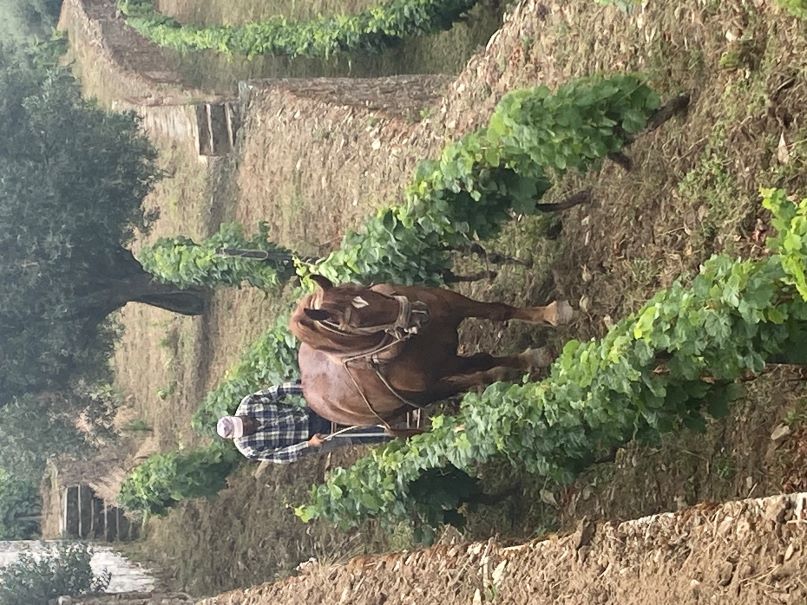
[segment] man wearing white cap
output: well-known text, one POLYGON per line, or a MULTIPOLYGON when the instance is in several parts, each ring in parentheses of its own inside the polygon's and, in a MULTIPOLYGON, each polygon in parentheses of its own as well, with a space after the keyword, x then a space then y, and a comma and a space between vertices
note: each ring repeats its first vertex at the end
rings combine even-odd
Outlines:
MULTIPOLYGON (((285 383, 244 397, 234 415, 221 417, 217 424, 217 432, 220 437, 233 440, 235 445, 244 456, 253 460, 269 461, 280 464, 294 462, 301 456, 318 450, 330 440, 331 422, 318 415, 310 408, 282 402, 289 395, 303 396, 301 383, 285 383)), ((340 432, 346 437, 337 441, 341 446, 361 443, 378 443, 390 439, 381 427, 360 428, 361 434, 340 432)))

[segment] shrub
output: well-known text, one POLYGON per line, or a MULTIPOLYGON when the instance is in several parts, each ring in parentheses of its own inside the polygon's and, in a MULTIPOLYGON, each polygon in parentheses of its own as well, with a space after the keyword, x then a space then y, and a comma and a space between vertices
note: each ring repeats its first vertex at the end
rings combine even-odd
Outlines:
POLYGON ((215 495, 224 486, 226 478, 242 458, 233 445, 222 440, 218 440, 207 447, 152 455, 129 475, 122 486, 118 498, 118 504, 129 510, 160 515, 165 513, 173 505, 182 500, 215 495))
POLYGON ((0 605, 48 605, 49 600, 61 596, 76 596, 104 591, 109 583, 110 575, 107 571, 96 577, 90 566, 92 553, 87 545, 79 543, 61 544, 57 549, 40 557, 24 553, 15 561, 0 570, 0 605))
POLYGON ((39 525, 37 521, 30 518, 40 512, 41 506, 36 486, 29 479, 11 475, 7 470, 0 468, 0 540, 9 540, 30 539, 39 533, 39 525))
POLYGON ((185 288, 197 286, 240 286, 243 282, 255 287, 266 289, 273 287, 295 275, 293 256, 290 251, 269 241, 268 226, 264 223, 259 224, 258 232, 251 238, 246 237, 241 226, 235 223, 224 223, 214 235, 198 244, 186 237, 162 238, 152 245, 144 248, 138 256, 144 269, 161 281, 185 288))

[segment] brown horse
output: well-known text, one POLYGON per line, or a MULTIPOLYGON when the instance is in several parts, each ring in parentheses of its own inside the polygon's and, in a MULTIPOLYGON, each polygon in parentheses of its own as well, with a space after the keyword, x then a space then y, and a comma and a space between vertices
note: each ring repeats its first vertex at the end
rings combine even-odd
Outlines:
POLYGON ((298 355, 305 400, 316 413, 336 423, 350 425, 384 424, 403 413, 482 385, 509 378, 551 363, 551 354, 543 349, 530 349, 518 355, 497 358, 483 352, 467 357, 457 355, 458 327, 463 319, 473 317, 502 321, 514 319, 554 326, 568 321, 573 314, 568 302, 554 302, 545 307, 517 308, 501 303, 478 302, 447 289, 383 284, 367 288, 357 285, 333 286, 326 278, 314 276, 318 291, 301 299, 290 321, 290 330, 303 342, 298 355))

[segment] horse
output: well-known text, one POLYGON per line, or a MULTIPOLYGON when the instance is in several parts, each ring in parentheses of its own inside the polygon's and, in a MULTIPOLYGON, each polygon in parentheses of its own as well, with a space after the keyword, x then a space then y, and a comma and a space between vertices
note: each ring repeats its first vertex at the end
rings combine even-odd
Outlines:
POLYGON ((315 275, 316 290, 299 301, 290 319, 289 329, 301 342, 298 359, 304 396, 311 409, 324 418, 343 425, 383 425, 390 429, 389 422, 406 412, 497 381, 507 380, 550 364, 553 357, 547 348, 529 349, 517 355, 497 357, 484 353, 467 356, 458 355, 458 327, 465 318, 475 317, 498 321, 515 320, 556 326, 570 321, 574 313, 567 301, 556 301, 544 307, 515 307, 499 302, 480 302, 443 288, 382 284, 366 287, 355 284, 333 285, 327 278, 315 275))

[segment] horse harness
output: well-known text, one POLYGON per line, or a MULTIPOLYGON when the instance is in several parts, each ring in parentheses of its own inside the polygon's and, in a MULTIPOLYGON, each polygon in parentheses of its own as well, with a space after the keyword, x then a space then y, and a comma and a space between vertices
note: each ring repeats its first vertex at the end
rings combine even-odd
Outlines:
MULTIPOLYGON (((379 295, 396 300, 399 306, 398 315, 393 322, 371 326, 351 327, 344 329, 332 322, 327 320, 319 322, 322 327, 331 332, 341 335, 370 335, 385 332, 385 337, 377 344, 364 351, 340 359, 344 368, 369 410, 383 424, 386 429, 391 430, 389 423, 376 412, 364 391, 358 383, 350 368, 358 366, 357 362, 365 362, 394 397, 411 408, 420 409, 420 407, 399 394, 382 373, 383 365, 393 360, 402 352, 404 344, 411 338, 419 333, 421 328, 427 324, 430 318, 428 306, 421 301, 410 301, 407 296, 377 292, 379 295)), ((349 305, 345 312, 344 323, 348 324, 352 309, 349 305)))

